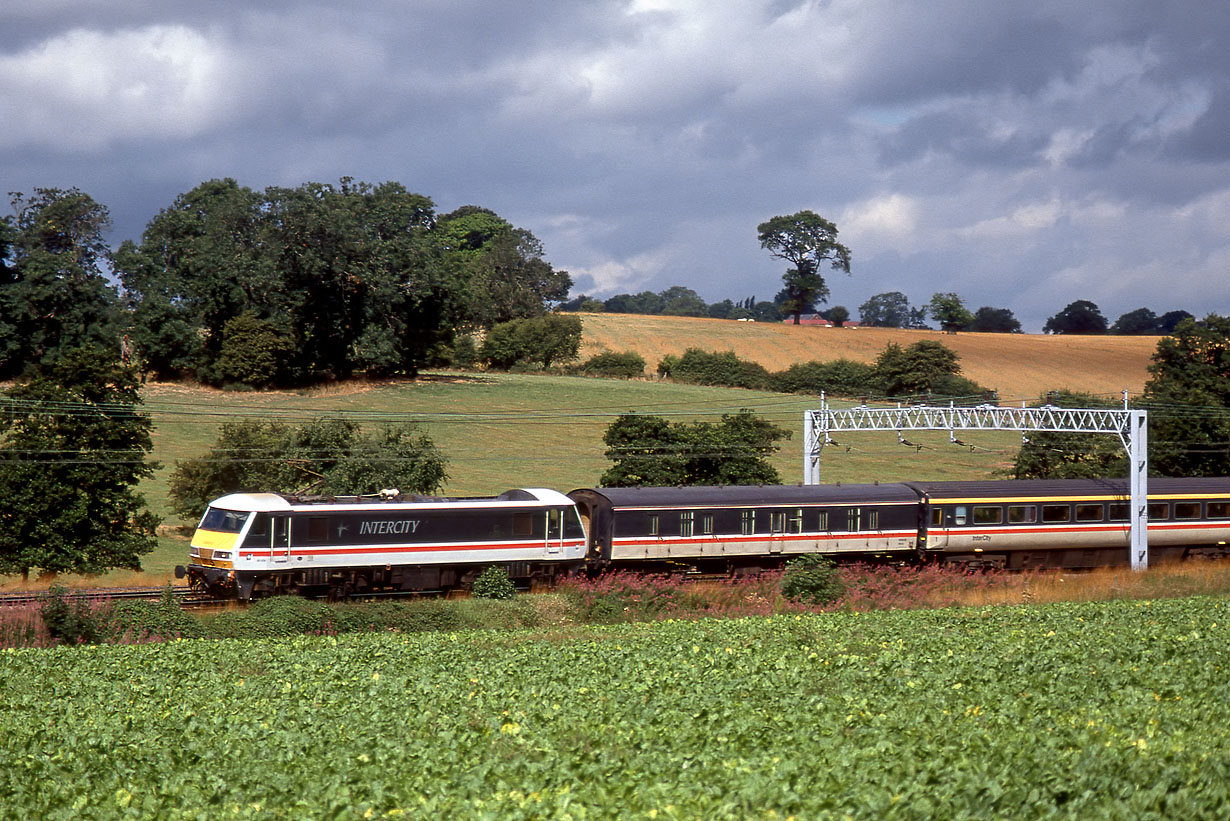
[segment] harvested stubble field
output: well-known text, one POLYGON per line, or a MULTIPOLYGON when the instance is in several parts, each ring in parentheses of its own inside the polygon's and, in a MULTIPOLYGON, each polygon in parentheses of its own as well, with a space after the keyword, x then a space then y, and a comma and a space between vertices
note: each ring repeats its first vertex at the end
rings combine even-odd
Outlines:
POLYGON ((1068 389, 1097 394, 1115 394, 1124 389, 1139 394, 1148 378, 1147 368, 1159 337, 1119 336, 1058 336, 1015 334, 947 334, 943 332, 878 328, 828 328, 780 323, 759 323, 697 318, 603 314, 582 314, 584 329, 582 359, 602 351, 635 351, 644 357, 652 371, 665 354, 680 354, 690 346, 713 351, 733 350, 741 358, 757 362, 771 371, 783 370, 796 362, 844 358, 871 363, 890 342, 906 346, 925 339, 937 341, 959 354, 964 375, 982 385, 999 391, 1002 402, 1033 401, 1050 390, 1068 389))

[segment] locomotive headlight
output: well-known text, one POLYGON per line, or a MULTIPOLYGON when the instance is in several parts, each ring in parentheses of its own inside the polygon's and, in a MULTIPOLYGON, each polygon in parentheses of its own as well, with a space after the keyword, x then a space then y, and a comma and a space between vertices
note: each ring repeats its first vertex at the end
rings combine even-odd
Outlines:
POLYGON ((230 552, 220 551, 215 551, 213 554, 213 558, 219 560, 223 560, 230 559, 231 555, 230 552))

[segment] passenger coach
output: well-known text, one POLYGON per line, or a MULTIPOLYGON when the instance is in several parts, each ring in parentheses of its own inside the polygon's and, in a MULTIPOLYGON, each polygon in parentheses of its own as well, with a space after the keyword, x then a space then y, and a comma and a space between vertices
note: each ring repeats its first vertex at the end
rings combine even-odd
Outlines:
POLYGON ((446 590, 469 583, 484 567, 500 563, 516 582, 549 581, 580 566, 584 558, 585 535, 571 499, 550 489, 521 489, 483 498, 440 498, 398 495, 394 490, 380 497, 339 497, 305 498, 268 493, 232 494, 210 503, 192 539, 189 566, 176 568, 176 575, 217 596, 235 596, 242 600, 278 592, 339 596, 384 591, 446 590))
MULTIPOLYGON (((1084 568, 1129 564, 1130 531, 1130 489, 1127 481, 1105 480, 1024 480, 908 483, 921 496, 926 524, 924 551, 949 562, 1012 568, 1051 567, 1084 568)), ((1226 556, 1230 532, 1230 488, 1225 478, 1152 478, 1148 480, 1148 538, 1150 562, 1197 556, 1226 556)))
POLYGON ((594 567, 613 565, 636 568, 685 566, 708 572, 775 566, 790 556, 813 553, 872 558, 898 556, 912 558, 919 544, 919 501, 916 492, 902 484, 869 485, 761 486, 578 489, 570 492, 589 534, 588 561, 594 567))

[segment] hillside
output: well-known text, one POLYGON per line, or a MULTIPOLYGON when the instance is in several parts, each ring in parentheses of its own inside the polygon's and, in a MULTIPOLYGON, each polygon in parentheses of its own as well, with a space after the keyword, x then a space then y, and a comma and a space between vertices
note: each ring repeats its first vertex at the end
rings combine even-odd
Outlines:
POLYGON ((906 346, 923 339, 937 340, 960 355, 963 374, 978 383, 998 390, 1003 402, 1032 401, 1049 390, 1066 388, 1097 394, 1116 394, 1125 388, 1134 394, 1141 392, 1148 378, 1147 368, 1159 337, 1111 336, 1060 336, 959 333, 878 328, 828 328, 696 318, 583 313, 584 335, 581 353, 582 359, 604 350, 635 351, 645 357, 651 371, 665 354, 681 354, 688 346, 717 351, 733 350, 739 357, 760 363, 770 370, 781 370, 796 362, 842 358, 871 363, 891 341, 906 346))

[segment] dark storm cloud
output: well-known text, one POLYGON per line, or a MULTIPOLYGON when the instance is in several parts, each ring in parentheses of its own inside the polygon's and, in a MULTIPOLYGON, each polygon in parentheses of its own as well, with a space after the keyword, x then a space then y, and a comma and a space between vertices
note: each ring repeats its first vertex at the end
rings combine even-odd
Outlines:
POLYGON ((756 246, 755 225, 774 214, 810 208, 836 220, 855 257, 854 276, 833 279, 833 301, 854 309, 872 293, 903 289, 918 304, 938 290, 957 290, 971 306, 1009 306, 1033 329, 1072 299, 1093 299, 1109 318, 1136 307, 1230 310, 1230 149, 1224 135, 1230 125, 1230 4, 1123 0, 1001 2, 938 0, 934 3, 785 0, 724 4, 692 0, 498 3, 491 0, 193 3, 174 0, 12 0, 0 9, 0 177, 9 190, 76 185, 111 207, 117 238, 134 237, 157 211, 205 179, 229 176, 253 188, 337 179, 396 180, 436 200, 442 212, 470 202, 490 207, 544 239, 549 256, 591 294, 688 284, 709 299, 768 297, 780 287, 780 266, 756 246))

